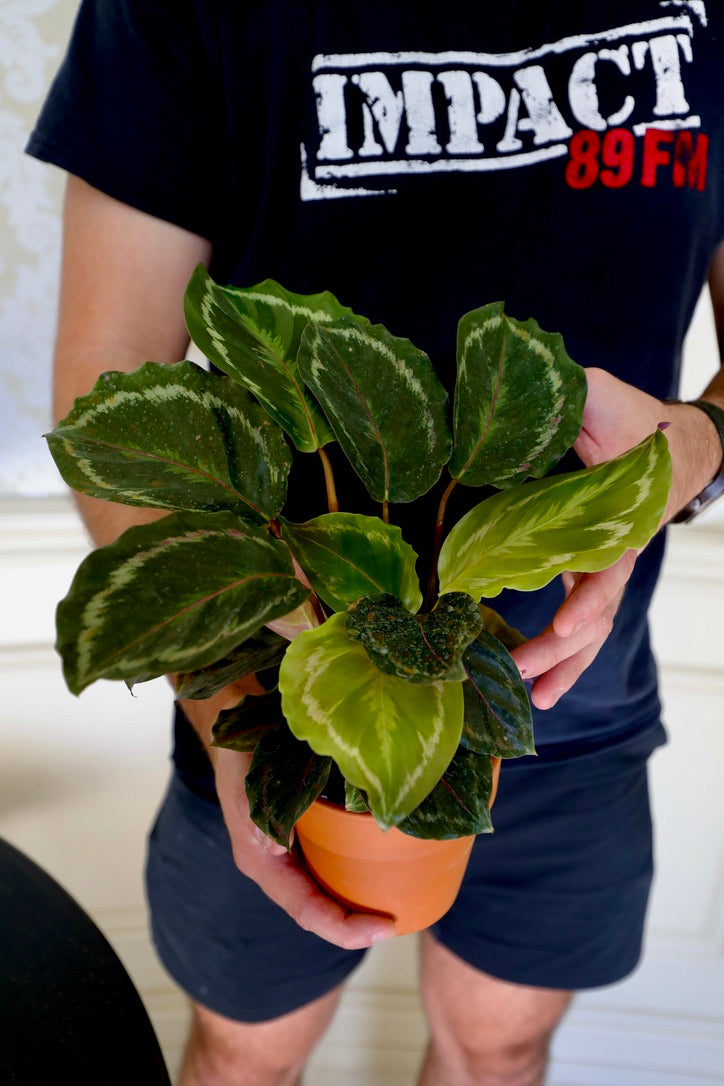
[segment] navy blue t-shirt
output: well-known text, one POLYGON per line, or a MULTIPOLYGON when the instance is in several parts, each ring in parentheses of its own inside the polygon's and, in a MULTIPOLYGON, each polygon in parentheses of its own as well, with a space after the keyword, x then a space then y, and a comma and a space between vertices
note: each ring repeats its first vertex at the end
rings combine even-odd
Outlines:
MULTIPOLYGON (((71 45, 28 146, 30 153, 78 175, 116 198, 212 240, 212 276, 244 287, 271 276, 295 292, 333 291, 342 302, 426 350, 449 391, 454 385, 456 322, 463 313, 489 301, 504 300, 508 314, 562 333, 570 355, 584 366, 599 366, 660 398, 675 394, 684 337, 714 249, 723 236, 724 84, 721 74, 724 15, 720 5, 639 0, 572 4, 383 2, 189 0, 84 0, 71 45)), ((645 618, 663 554, 663 533, 640 556, 612 633, 593 665, 554 709, 535 715, 537 745, 604 739, 652 726, 660 710, 645 618)), ((491 603, 529 636, 546 626, 563 595, 558 581, 535 594, 504 593, 491 603)), ((286 515, 301 520, 325 510, 323 480, 315 458, 297 456, 286 515)), ((421 554, 430 542, 431 501, 392 510, 392 517, 421 554)), ((366 500, 359 482, 339 462, 341 506, 361 510, 366 500)), ((458 487, 458 510, 480 500, 480 493, 458 487)))

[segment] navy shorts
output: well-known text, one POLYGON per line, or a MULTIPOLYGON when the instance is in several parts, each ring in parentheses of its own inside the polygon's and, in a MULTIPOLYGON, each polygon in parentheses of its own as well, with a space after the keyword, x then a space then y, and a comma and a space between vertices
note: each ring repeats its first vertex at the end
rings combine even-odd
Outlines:
MULTIPOLYGON (((640 957, 645 914, 653 872, 647 758, 666 738, 660 726, 601 751, 570 748, 504 763, 493 813, 496 833, 478 836, 458 900, 431 932, 442 944, 474 967, 505 980, 542 987, 572 990, 602 986, 620 980, 634 969, 640 957)), ((291 1011, 330 991, 345 979, 361 961, 365 951, 345 951, 303 930, 235 868, 218 804, 195 793, 175 775, 149 839, 147 886, 154 942, 164 967, 192 999, 228 1018, 250 1022, 267 1020, 291 1011)))

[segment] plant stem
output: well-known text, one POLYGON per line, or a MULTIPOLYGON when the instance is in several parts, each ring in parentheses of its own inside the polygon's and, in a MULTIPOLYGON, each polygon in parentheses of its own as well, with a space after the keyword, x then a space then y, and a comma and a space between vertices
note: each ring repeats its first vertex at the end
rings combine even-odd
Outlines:
POLYGON ((445 514, 450 495, 457 484, 457 480, 452 478, 442 495, 439 503, 434 534, 432 560, 429 574, 425 604, 425 609, 429 611, 435 598, 437 587, 437 566, 442 543, 445 514))
POLYGON ((315 592, 311 590, 309 598, 316 616, 321 626, 325 622, 327 617, 323 609, 321 601, 315 592))
POLYGON ((328 512, 337 512, 339 508, 332 466, 330 461, 323 447, 319 447, 318 451, 323 466, 327 496, 328 508, 328 512))
POLYGON ((382 504, 382 519, 385 524, 389 524, 389 503, 387 499, 385 499, 382 504))

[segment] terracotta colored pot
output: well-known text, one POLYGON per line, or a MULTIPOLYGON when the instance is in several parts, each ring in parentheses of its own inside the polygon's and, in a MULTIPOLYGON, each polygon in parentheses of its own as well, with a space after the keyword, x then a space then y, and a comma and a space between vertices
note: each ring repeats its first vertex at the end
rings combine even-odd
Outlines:
MULTIPOLYGON (((470 836, 443 841, 414 838, 394 828, 383 832, 371 815, 347 812, 342 807, 319 799, 302 816, 296 824, 296 835, 308 866, 320 886, 336 899, 354 911, 381 913, 395 918, 397 935, 407 934, 427 928, 447 912, 457 896, 467 865, 474 839, 470 836)), ((497 790, 500 762, 497 758, 493 765, 493 786, 491 806, 497 790)))

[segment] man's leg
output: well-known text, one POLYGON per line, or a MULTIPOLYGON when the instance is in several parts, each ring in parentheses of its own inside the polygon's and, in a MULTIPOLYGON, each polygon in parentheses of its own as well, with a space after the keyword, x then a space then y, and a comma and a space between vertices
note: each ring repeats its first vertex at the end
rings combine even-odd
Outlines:
POLYGON ((501 981, 477 970, 449 951, 427 933, 422 939, 421 978, 423 995, 431 1037, 420 1079, 420 1086, 539 1086, 543 1083, 550 1039, 571 999, 571 993, 562 990, 537 988, 501 981))
POLYGON ((266 1022, 252 1023, 238 1022, 219 1015, 196 1003, 192 1003, 192 1017, 190 1033, 177 1086, 298 1086, 305 1063, 331 1021, 341 992, 339 988, 304 1007, 266 1022))

